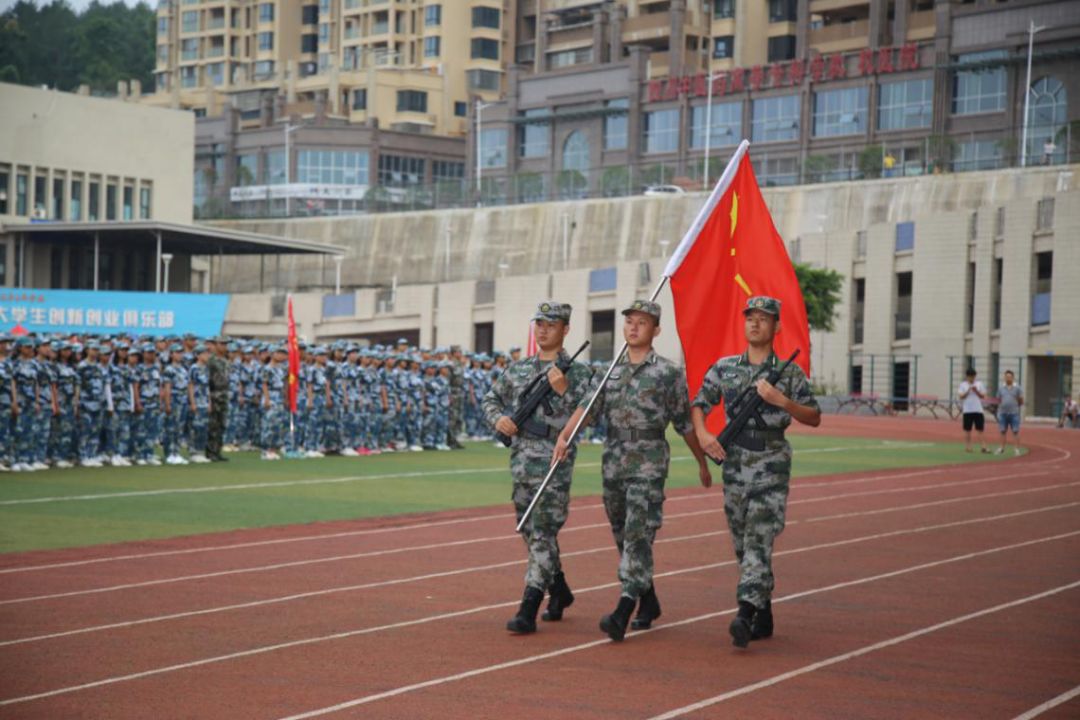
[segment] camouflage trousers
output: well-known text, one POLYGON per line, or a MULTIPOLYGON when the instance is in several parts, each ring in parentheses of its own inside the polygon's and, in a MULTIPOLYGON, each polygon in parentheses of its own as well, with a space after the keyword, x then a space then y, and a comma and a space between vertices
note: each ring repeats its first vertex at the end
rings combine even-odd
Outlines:
POLYGON ((34 433, 36 428, 38 411, 34 408, 32 403, 27 403, 22 407, 14 422, 14 456, 15 462, 29 464, 35 461, 36 438, 34 433))
POLYGON ((143 403, 142 412, 132 416, 132 424, 134 428, 134 454, 137 459, 148 460, 156 455, 156 447, 162 435, 163 411, 157 404, 151 404, 143 403))
POLYGON ((180 455, 180 439, 184 428, 187 422, 187 416, 191 409, 186 398, 176 396, 171 399, 171 412, 165 416, 162 441, 162 447, 165 457, 180 455))
POLYGON ((43 464, 48 457, 48 452, 50 433, 53 415, 51 403, 47 401, 42 404, 41 410, 37 413, 34 428, 35 437, 34 446, 34 461, 43 464))
POLYGON ((229 400, 227 392, 211 393, 211 404, 208 417, 208 429, 206 447, 207 452, 213 455, 220 455, 225 438, 229 407, 229 400))
POLYGON ((74 409, 70 404, 66 406, 61 402, 60 414, 52 417, 49 439, 49 445, 48 456, 53 461, 74 461, 77 457, 77 421, 74 409))
POLYGON ((209 432, 210 416, 210 409, 205 406, 197 406, 190 416, 191 433, 190 436, 190 448, 193 453, 205 454, 207 452, 209 432))
POLYGON ((262 449, 267 450, 278 450, 284 445, 288 429, 288 412, 282 407, 274 407, 263 411, 261 425, 261 431, 262 449))
POLYGON ((449 415, 448 416, 448 443, 453 444, 462 431, 462 414, 464 399, 461 389, 451 391, 449 415))
POLYGON ((132 441, 132 412, 128 410, 117 410, 110 414, 106 413, 104 420, 106 432, 106 455, 119 455, 125 458, 133 457, 134 451, 134 445, 132 441))
POLYGON ((14 422, 11 413, 11 406, 2 406, 0 409, 0 463, 9 464, 13 461, 13 426, 14 422))
POLYGON ((99 455, 101 448, 101 440, 104 412, 103 410, 89 410, 81 407, 78 418, 78 436, 79 458, 84 461, 93 459, 99 455))
MULTIPOLYGON (((543 591, 547 590, 556 574, 562 571, 557 535, 567 520, 574 455, 572 454, 560 466, 548 485, 521 532, 528 554, 525 585, 543 591)), ((514 442, 510 463, 513 480, 512 500, 515 508, 518 523, 549 470, 554 445, 552 441, 529 440, 518 438, 514 442)))
POLYGON ((603 483, 603 500, 605 509, 620 556, 618 576, 622 586, 622 595, 635 600, 649 590, 653 580, 653 557, 652 548, 657 531, 662 526, 665 478, 628 477, 624 475, 609 477, 606 462, 603 483))
POLYGON ((439 408, 433 412, 429 412, 423 419, 424 426, 423 428, 422 445, 426 447, 431 447, 444 443, 447 435, 448 430, 447 413, 445 409, 439 408))
POLYGON ((740 571, 740 578, 737 590, 737 600, 749 602, 760 608, 770 600, 775 583, 771 563, 774 541, 784 528, 790 476, 791 450, 786 440, 781 446, 764 452, 754 452, 732 445, 723 466, 725 511, 740 571))
POLYGON ((240 444, 243 430, 246 426, 245 415, 245 406, 241 406, 241 400, 239 395, 235 393, 230 393, 225 430, 224 443, 231 445, 236 445, 240 444))

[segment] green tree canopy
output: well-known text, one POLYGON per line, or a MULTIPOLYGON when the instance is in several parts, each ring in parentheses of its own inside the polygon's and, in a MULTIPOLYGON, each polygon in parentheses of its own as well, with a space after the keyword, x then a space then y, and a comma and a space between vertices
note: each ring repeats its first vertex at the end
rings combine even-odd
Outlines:
POLYGON ((843 283, 843 276, 835 270, 813 267, 809 265, 796 263, 794 267, 803 295, 808 317, 808 323, 811 329, 829 331, 833 330, 833 323, 836 313, 836 306, 840 300, 840 293, 843 283))

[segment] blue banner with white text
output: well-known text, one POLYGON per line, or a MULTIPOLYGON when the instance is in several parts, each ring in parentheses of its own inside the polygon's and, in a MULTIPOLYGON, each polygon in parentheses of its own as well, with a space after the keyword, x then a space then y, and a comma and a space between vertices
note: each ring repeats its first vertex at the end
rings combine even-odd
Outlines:
POLYGON ((205 294, 0 288, 0 332, 11 334, 74 334, 152 336, 192 333, 200 337, 209 337, 221 333, 229 298, 228 294, 205 294))

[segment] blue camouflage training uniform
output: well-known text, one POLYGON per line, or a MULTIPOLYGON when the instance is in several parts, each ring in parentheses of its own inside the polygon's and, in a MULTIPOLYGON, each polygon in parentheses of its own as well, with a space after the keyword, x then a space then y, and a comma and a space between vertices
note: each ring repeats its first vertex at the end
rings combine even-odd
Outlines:
POLYGON ((207 449, 210 415, 210 386, 209 367, 205 364, 197 363, 191 367, 189 378, 191 392, 194 397, 194 408, 190 419, 191 433, 188 445, 193 453, 205 455, 207 449))
POLYGON ((262 379, 267 389, 269 398, 269 407, 264 407, 262 423, 262 446, 264 450, 278 450, 284 445, 288 422, 287 418, 288 412, 286 406, 287 376, 287 369, 281 365, 268 364, 263 368, 262 379))
POLYGON ((79 395, 79 457, 81 461, 88 461, 97 457, 101 451, 100 445, 104 419, 104 403, 106 380, 105 368, 98 362, 94 362, 84 359, 77 366, 80 384, 79 395))
POLYGON ((57 396, 60 413, 53 418, 49 455, 51 460, 55 462, 63 461, 72 462, 77 459, 78 438, 76 402, 80 380, 76 367, 68 363, 60 362, 57 366, 56 376, 57 396))
POLYGON ((148 460, 154 457, 156 446, 161 436, 163 420, 161 402, 162 379, 161 372, 157 366, 144 364, 137 367, 133 374, 139 383, 139 399, 141 406, 141 412, 133 421, 135 425, 135 455, 138 460, 148 460))
MULTIPOLYGON (((774 540, 784 529, 792 454, 791 446, 781 433, 791 424, 791 415, 778 407, 765 403, 760 408, 766 431, 774 433, 765 440, 764 450, 749 450, 732 441, 725 449, 726 455, 723 467, 725 510, 740 571, 737 599, 761 608, 770 600, 775 583, 771 563, 774 540)), ((727 409, 742 391, 759 378, 763 378, 780 362, 774 353, 761 365, 750 365, 747 353, 719 359, 707 372, 692 406, 702 408, 706 416, 722 399, 727 409)), ((774 387, 796 403, 818 409, 805 374, 799 366, 792 362, 774 387)))
POLYGON ((0 463, 10 464, 14 455, 13 436, 13 429, 14 421, 12 417, 13 401, 12 389, 13 361, 8 358, 0 361, 0 463))
POLYGON ((16 463, 30 464, 34 462, 35 439, 34 434, 38 411, 37 402, 39 375, 36 360, 19 358, 14 363, 14 376, 16 396, 18 400, 19 413, 14 425, 14 458, 16 463))
POLYGON ((190 408, 188 393, 188 386, 190 382, 190 373, 189 368, 178 362, 167 365, 161 372, 163 385, 167 385, 167 391, 169 395, 169 403, 167 407, 162 409, 164 420, 162 447, 165 458, 180 454, 180 439, 184 428, 188 423, 190 408), (166 408, 169 412, 165 413, 166 408))
POLYGON ((136 368, 126 365, 114 365, 109 367, 108 383, 110 387, 113 409, 106 419, 106 427, 109 446, 113 453, 124 458, 134 457, 134 445, 132 435, 132 418, 134 409, 133 386, 133 379, 136 368))

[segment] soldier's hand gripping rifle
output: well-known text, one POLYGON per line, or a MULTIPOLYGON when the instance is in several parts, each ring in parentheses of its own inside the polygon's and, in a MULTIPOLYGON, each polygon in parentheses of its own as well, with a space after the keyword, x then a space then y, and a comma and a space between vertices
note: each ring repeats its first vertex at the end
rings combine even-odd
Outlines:
MULTIPOLYGON (((756 419, 759 429, 765 429, 765 423, 760 414, 761 407, 765 402, 764 398, 756 392, 756 382, 752 381, 727 409, 730 420, 717 438, 717 442, 726 450, 730 443, 745 430, 746 426, 751 419, 756 419)), ((776 385, 783 373, 799 354, 800 350, 796 349, 786 361, 778 367, 774 367, 765 378, 769 384, 776 385)), ((710 457, 716 465, 722 465, 722 461, 710 457)))
MULTIPOLYGON (((513 422, 520 432, 527 421, 531 420, 537 408, 543 406, 547 415, 553 414, 550 404, 550 396, 554 391, 548 378, 548 370, 538 374, 520 393, 516 407, 511 417, 513 422)), ((558 368, 563 374, 567 373, 575 359, 589 346, 590 342, 586 341, 577 351, 574 355, 564 362, 556 362, 554 366, 558 368)), ((512 437, 498 431, 495 436, 505 447, 510 447, 512 443, 512 437)))

